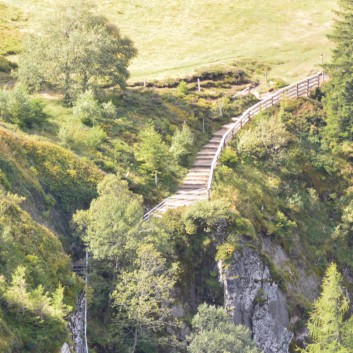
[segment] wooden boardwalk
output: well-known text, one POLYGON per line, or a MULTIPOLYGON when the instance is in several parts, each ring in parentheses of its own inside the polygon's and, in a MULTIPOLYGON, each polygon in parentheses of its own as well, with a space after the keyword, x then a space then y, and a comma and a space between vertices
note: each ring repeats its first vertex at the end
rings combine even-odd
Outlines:
POLYGON ((299 97, 308 96, 311 90, 320 86, 323 80, 323 74, 319 73, 280 90, 246 110, 240 117, 233 118, 218 131, 214 134, 207 144, 200 150, 193 165, 179 187, 176 193, 163 201, 158 205, 144 215, 144 220, 148 220, 152 215, 159 217, 168 210, 184 206, 188 206, 196 202, 203 200, 209 200, 211 191, 214 172, 220 156, 223 150, 227 144, 240 129, 255 116, 262 111, 271 107, 277 104, 284 99, 294 99, 299 97))

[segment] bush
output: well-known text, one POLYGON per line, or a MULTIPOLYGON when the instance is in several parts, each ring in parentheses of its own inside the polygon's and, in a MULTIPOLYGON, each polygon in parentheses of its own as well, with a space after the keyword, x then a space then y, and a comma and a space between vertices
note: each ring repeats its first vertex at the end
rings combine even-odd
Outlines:
POLYGON ((102 116, 107 119, 115 119, 117 116, 116 108, 114 105, 110 100, 109 102, 105 103, 102 104, 102 116))
POLYGON ((0 57, 0 72, 9 73, 14 69, 18 67, 18 65, 9 61, 5 58, 1 56, 0 57))
POLYGON ((0 94, 0 116, 4 121, 12 123, 17 125, 22 128, 32 128, 35 126, 40 126, 47 120, 47 116, 43 110, 43 104, 39 101, 35 99, 30 99, 30 97, 25 89, 21 87, 17 87, 13 90, 3 90, 0 94))
POLYGON ((188 84, 184 81, 181 81, 177 87, 177 90, 179 94, 183 95, 187 95, 189 91, 187 85, 188 84))
POLYGON ((272 155, 275 156, 289 143, 290 137, 283 122, 282 122, 278 116, 273 116, 269 117, 261 117, 257 125, 248 129, 243 133, 240 136, 237 148, 242 154, 261 158, 272 155))
POLYGON ((92 90, 89 90, 79 95, 79 96, 75 103, 73 110, 73 115, 79 119, 84 124, 88 126, 93 126, 100 117, 101 119, 102 115, 101 108, 98 102, 94 97, 94 94, 92 90))
POLYGON ((60 128, 58 135, 58 137, 63 145, 67 147, 70 147, 76 150, 84 149, 88 147, 98 148, 107 137, 107 135, 101 127, 97 126, 90 128, 80 124, 76 124, 72 125, 65 125, 60 128))
POLYGON ((231 147, 227 146, 224 150, 220 158, 221 163, 227 166, 227 167, 234 168, 239 159, 236 152, 231 147))
POLYGON ((87 133, 86 144, 91 147, 97 148, 106 140, 107 136, 107 135, 104 130, 100 127, 98 126, 92 127, 94 128, 89 129, 87 133))
POLYGON ((271 78, 270 84, 271 82, 271 87, 276 90, 287 86, 289 84, 282 79, 280 78, 273 78, 272 80, 271 78))
POLYGON ((170 151, 177 163, 183 166, 187 166, 189 162, 189 158, 193 148, 194 138, 193 134, 187 124, 184 122, 181 130, 176 131, 172 138, 172 143, 170 149, 170 151))

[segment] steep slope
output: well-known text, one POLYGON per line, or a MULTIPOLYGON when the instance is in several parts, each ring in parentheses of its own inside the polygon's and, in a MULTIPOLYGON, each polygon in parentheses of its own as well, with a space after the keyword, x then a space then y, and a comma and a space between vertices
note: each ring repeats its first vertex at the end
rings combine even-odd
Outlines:
POLYGON ((79 158, 72 153, 56 145, 19 132, 15 133, 0 127, 0 184, 7 190, 27 198, 23 205, 32 215, 35 219, 61 233, 68 234, 68 225, 72 212, 79 207, 86 207, 96 194, 96 184, 103 175, 91 162, 79 158))
POLYGON ((281 342, 287 336, 276 326, 281 322, 294 333, 293 349, 295 344, 302 345, 305 334, 304 326, 311 303, 317 297, 321 277, 331 260, 338 263, 342 273, 346 274, 346 285, 352 297, 352 246, 349 233, 342 231, 347 228, 345 214, 350 201, 351 174, 350 159, 343 155, 336 155, 326 147, 324 128, 325 124, 325 114, 320 103, 314 100, 302 99, 293 102, 284 102, 279 110, 263 114, 251 125, 244 130, 234 142, 232 148, 222 155, 223 165, 218 168, 216 175, 216 189, 214 193, 215 198, 229 201, 243 221, 251 225, 252 231, 247 233, 235 230, 238 235, 229 245, 237 250, 223 259, 224 270, 223 281, 226 289, 225 296, 226 305, 230 308, 235 322, 245 324, 253 330, 255 340, 266 353, 287 352, 281 342))
POLYGON ((66 305, 75 306, 76 297, 81 286, 80 282, 71 271, 71 262, 69 256, 65 253, 59 238, 48 229, 34 221, 30 216, 19 207, 20 199, 0 189, 0 292, 1 296, 0 307, 0 350, 5 353, 16 352, 32 352, 57 351, 68 335, 65 321, 67 309, 66 305))

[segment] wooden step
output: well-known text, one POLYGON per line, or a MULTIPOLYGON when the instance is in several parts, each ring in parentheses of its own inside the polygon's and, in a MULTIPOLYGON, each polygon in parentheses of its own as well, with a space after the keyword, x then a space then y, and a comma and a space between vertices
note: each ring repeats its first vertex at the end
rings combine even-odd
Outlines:
POLYGON ((213 154, 211 155, 197 156, 196 160, 194 161, 207 160, 213 160, 214 156, 213 154))
POLYGON ((202 199, 202 195, 183 193, 185 194, 176 194, 170 197, 169 200, 193 200, 202 199))
POLYGON ((200 174, 196 175, 189 175, 185 176, 183 180, 208 180, 209 176, 210 175, 205 175, 200 174))
POLYGON ((197 157, 207 155, 207 156, 212 155, 214 156, 216 152, 206 150, 206 151, 203 150, 201 151, 197 154, 197 157))
POLYGON ((179 189, 176 193, 175 195, 193 195, 195 197, 200 197, 204 195, 205 197, 208 194, 206 188, 202 188, 202 189, 189 190, 191 189, 183 190, 179 189))
POLYGON ((206 167, 210 168, 212 164, 212 160, 208 160, 210 161, 198 161, 194 163, 194 166, 197 167, 206 167))
POLYGON ((203 179, 184 179, 182 185, 188 184, 193 185, 204 185, 201 187, 205 187, 207 183, 208 179, 209 178, 205 178, 203 179))
POLYGON ((187 174, 194 173, 202 173, 206 174, 207 172, 209 175, 210 170, 206 167, 192 167, 189 171, 189 173, 187 174))
POLYGON ((191 190, 201 189, 207 187, 207 184, 205 183, 195 184, 185 183, 184 185, 183 183, 179 189, 180 190, 188 190, 193 189, 191 190))

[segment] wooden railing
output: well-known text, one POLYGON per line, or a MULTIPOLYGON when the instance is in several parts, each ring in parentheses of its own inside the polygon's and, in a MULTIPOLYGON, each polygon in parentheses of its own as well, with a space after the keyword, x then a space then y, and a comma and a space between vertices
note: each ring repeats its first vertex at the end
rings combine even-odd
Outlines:
POLYGON ((217 165, 221 154, 227 144, 238 131, 255 116, 264 110, 276 105, 284 99, 294 99, 299 97, 308 96, 311 90, 320 86, 324 78, 323 73, 320 72, 301 81, 293 84, 275 92, 273 95, 261 101, 245 111, 228 131, 223 136, 212 163, 207 186, 209 198, 210 196, 215 169, 217 165))
MULTIPOLYGON (((271 107, 277 104, 284 99, 292 99, 304 96, 308 96, 312 89, 320 86, 324 79, 323 73, 320 72, 299 82, 286 87, 277 91, 272 95, 256 104, 245 111, 228 131, 223 136, 210 168, 210 173, 206 190, 208 194, 208 198, 210 199, 210 194, 215 170, 221 154, 227 144, 238 131, 255 116, 262 111, 271 107)), ((157 211, 167 202, 169 198, 167 198, 144 215, 143 220, 147 221, 157 211)), ((201 191, 205 189, 200 189, 201 191)))

